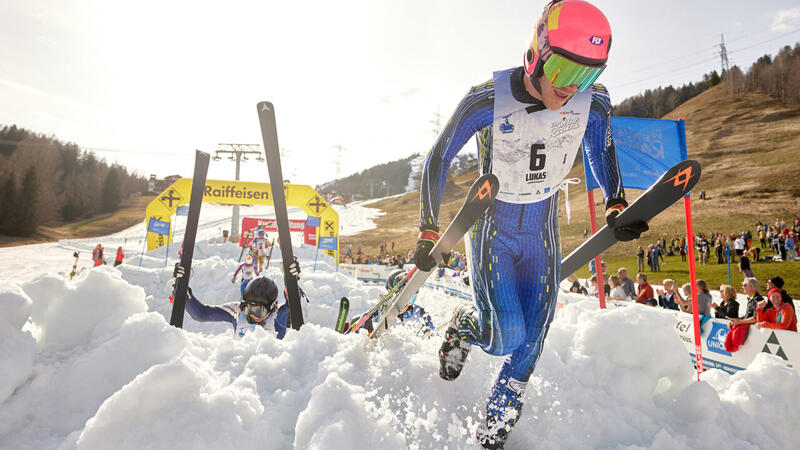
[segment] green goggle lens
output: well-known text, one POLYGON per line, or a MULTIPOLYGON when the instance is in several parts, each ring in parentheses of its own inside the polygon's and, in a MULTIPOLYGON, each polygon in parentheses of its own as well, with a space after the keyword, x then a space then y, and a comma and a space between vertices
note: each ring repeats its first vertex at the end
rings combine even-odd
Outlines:
POLYGON ((543 72, 553 85, 558 88, 568 86, 573 84, 578 86, 579 91, 583 91, 592 85, 607 66, 588 66, 576 63, 558 54, 552 54, 543 65, 543 72))

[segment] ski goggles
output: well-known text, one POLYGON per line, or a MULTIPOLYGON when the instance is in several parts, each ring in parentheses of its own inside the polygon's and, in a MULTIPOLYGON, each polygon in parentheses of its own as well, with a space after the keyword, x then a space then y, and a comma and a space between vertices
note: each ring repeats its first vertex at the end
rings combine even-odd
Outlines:
POLYGON ((270 308, 262 304, 254 303, 245 303, 242 307, 242 313, 246 315, 251 315, 257 318, 266 318, 270 312, 270 308))
POLYGON ((577 85, 579 91, 583 91, 592 85, 607 66, 589 66, 577 63, 557 53, 553 53, 548 58, 543 65, 543 72, 553 86, 559 88, 571 85, 577 85))

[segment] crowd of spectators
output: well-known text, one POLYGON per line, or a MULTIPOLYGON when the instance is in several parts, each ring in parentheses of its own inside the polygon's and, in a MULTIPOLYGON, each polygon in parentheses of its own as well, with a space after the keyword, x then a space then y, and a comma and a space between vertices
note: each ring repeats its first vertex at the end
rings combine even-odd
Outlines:
MULTIPOLYGON (((797 322, 793 300, 783 288, 784 280, 777 276, 768 279, 766 288, 768 293, 766 300, 759 292, 761 283, 754 277, 746 277, 742 283, 741 292, 748 298, 744 315, 740 317, 740 305, 737 299, 737 290, 733 286, 724 284, 719 287, 721 301, 717 303, 713 299, 707 283, 701 279, 696 281, 698 315, 730 320, 728 325, 751 324, 760 327, 797 331, 797 322)), ((627 268, 619 268, 616 275, 607 276, 607 280, 605 292, 607 300, 626 301, 693 314, 691 286, 690 282, 680 285, 676 280, 666 279, 662 280, 663 288, 653 289, 648 280, 647 274, 639 272, 635 277, 636 284, 628 277, 627 268)), ((597 296, 598 292, 596 274, 583 285, 574 274, 566 278, 571 284, 567 292, 593 296, 597 296)))
MULTIPOLYGON (((695 235, 696 260, 702 265, 710 264, 715 258, 717 264, 737 263, 739 270, 746 277, 753 277, 750 263, 766 261, 791 261, 800 259, 800 246, 798 242, 800 235, 800 217, 796 217, 793 221, 787 224, 784 220, 777 220, 773 225, 759 221, 755 226, 755 232, 748 230, 736 233, 724 234, 720 232, 700 233, 695 235)), ((662 238, 644 248, 640 245, 636 251, 638 272, 661 272, 661 265, 668 256, 680 256, 683 263, 687 260, 688 248, 686 239, 682 237, 675 237, 671 239, 662 238)))
POLYGON ((403 265, 413 263, 414 250, 410 249, 406 252, 398 251, 395 250, 396 246, 394 240, 389 243, 381 243, 378 254, 371 256, 363 252, 360 246, 353 252, 352 244, 348 244, 343 258, 343 262, 349 264, 372 264, 403 267, 403 265))
MULTIPOLYGON (((395 251, 395 242, 393 240, 388 246, 385 242, 381 244, 379 253, 371 257, 362 252, 361 246, 354 251, 352 249, 352 244, 348 244, 344 257, 344 262, 350 264, 369 264, 403 267, 405 264, 414 264, 414 250, 410 249, 404 253, 395 251)), ((457 251, 453 251, 448 254, 445 262, 440 263, 438 269, 438 273, 442 273, 443 269, 449 268, 455 271, 457 276, 465 272, 467 264, 466 257, 457 251)))

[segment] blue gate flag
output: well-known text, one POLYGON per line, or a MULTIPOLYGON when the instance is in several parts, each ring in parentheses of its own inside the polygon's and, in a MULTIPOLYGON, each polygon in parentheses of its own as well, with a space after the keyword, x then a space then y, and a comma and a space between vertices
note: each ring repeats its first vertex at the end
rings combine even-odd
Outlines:
POLYGON ((321 224, 321 217, 315 216, 308 216, 306 221, 306 225, 308 226, 319 227, 321 224))
MULTIPOLYGON (((622 178, 622 183, 625 188, 640 189, 648 189, 659 179, 662 174, 679 162, 687 159, 687 151, 685 133, 685 122, 659 119, 611 117, 611 129, 622 178)), ((600 188, 592 173, 588 161, 584 152, 584 168, 588 190, 600 188)))
POLYGON ((170 235, 170 222, 161 221, 151 216, 149 223, 147 231, 150 232, 161 235, 170 235))
POLYGON ((318 248, 325 250, 337 250, 338 245, 337 244, 337 236, 329 236, 327 237, 319 237, 318 242, 318 248))
POLYGON ((176 209, 176 215, 179 216, 188 216, 189 206, 190 205, 186 205, 182 206, 178 206, 176 209))

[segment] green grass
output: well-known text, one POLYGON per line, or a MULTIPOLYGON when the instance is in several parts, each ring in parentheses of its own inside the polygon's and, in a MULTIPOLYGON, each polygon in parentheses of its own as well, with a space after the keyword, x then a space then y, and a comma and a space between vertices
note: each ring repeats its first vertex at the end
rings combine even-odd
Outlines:
MULTIPOLYGON (((790 262, 767 262, 751 263, 751 269, 762 286, 761 293, 765 295, 766 280, 777 275, 785 280, 785 288, 793 299, 800 299, 800 261, 792 261, 790 262)), ((674 279, 681 285, 690 281, 688 262, 682 262, 680 256, 668 256, 661 264, 661 271, 657 273, 651 272, 645 263, 645 272, 649 283, 661 285, 664 279, 674 279)), ((728 264, 716 264, 716 257, 712 254, 711 265, 696 265, 697 278, 705 280, 710 289, 717 290, 721 284, 728 284, 728 264)), ((629 277, 635 279, 637 272, 637 258, 633 256, 629 257, 612 255, 603 258, 609 274, 615 274, 618 268, 623 267, 627 269, 629 277)), ((737 264, 731 263, 730 268, 730 284, 742 294, 741 286, 744 276, 738 271, 737 264)), ((578 277, 583 278, 591 277, 587 265, 576 272, 578 277)), ((762 252, 762 256, 772 254, 762 252)))

